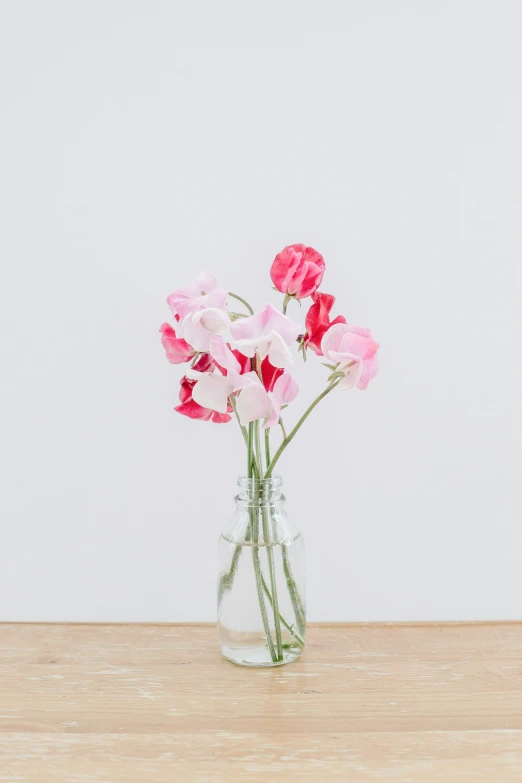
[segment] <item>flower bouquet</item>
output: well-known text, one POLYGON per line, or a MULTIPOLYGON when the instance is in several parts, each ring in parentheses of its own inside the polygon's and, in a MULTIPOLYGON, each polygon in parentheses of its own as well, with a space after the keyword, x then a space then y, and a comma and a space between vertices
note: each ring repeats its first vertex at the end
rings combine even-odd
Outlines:
POLYGON ((245 298, 220 287, 212 274, 203 271, 192 283, 173 292, 167 300, 176 326, 165 323, 159 329, 168 360, 174 364, 191 363, 180 383, 178 412, 193 419, 225 424, 236 418, 245 447, 246 474, 239 478, 235 512, 219 540, 220 568, 218 582, 218 637, 223 656, 236 663, 253 666, 277 665, 295 660, 304 650, 306 629, 305 612, 304 554, 303 538, 286 516, 280 478, 273 473, 280 458, 316 406, 334 390, 365 389, 376 374, 378 345, 367 328, 349 325, 343 315, 329 320, 335 297, 319 291, 325 268, 323 256, 311 247, 296 243, 283 249, 274 259, 270 273, 275 288, 284 295, 281 311, 268 304, 256 313, 245 298), (327 371, 325 388, 311 403, 291 429, 285 424, 282 413, 297 398, 299 387, 291 372, 295 362, 291 348, 295 347, 305 361, 309 350, 321 358, 327 371), (290 302, 312 297, 303 328, 286 314, 290 302), (278 444, 272 442, 279 431, 278 444))

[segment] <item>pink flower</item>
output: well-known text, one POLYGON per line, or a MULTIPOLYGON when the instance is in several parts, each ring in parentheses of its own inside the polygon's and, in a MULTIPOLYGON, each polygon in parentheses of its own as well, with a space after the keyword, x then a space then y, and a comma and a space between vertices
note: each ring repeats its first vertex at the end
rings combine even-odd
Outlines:
POLYGON ((175 331, 171 325, 165 322, 162 325, 159 330, 162 335, 161 341, 166 352, 167 357, 170 363, 177 364, 189 361, 195 354, 194 349, 182 338, 178 338, 175 331))
POLYGON ((275 258, 270 271, 271 278, 276 288, 281 292, 301 299, 313 294, 322 281, 325 265, 322 255, 312 248, 300 243, 285 247, 275 258))
POLYGON ((237 412, 242 425, 264 418, 263 430, 278 424, 282 405, 294 400, 298 392, 298 384, 289 373, 284 372, 275 383, 272 394, 269 394, 259 380, 257 376, 253 377, 251 382, 247 384, 237 397, 237 412))
MULTIPOLYGON (((180 381, 181 386, 179 397, 181 404, 176 406, 174 410, 190 418, 207 421, 211 420, 215 423, 227 423, 232 419, 228 412, 233 409, 228 407, 226 412, 222 413, 202 406, 195 401, 193 397, 193 391, 198 382, 185 376, 180 381)), ((193 371, 204 373, 210 371, 214 364, 211 358, 208 354, 203 354, 196 363, 193 371)))
POLYGON ((346 323, 345 317, 340 315, 330 322, 329 315, 335 301, 335 297, 329 294, 323 293, 317 291, 312 294, 313 303, 309 309, 305 320, 306 330, 306 334, 304 339, 305 347, 310 348, 319 356, 323 355, 321 349, 321 341, 324 335, 332 325, 339 323, 346 323))
POLYGON ((230 331, 237 347, 245 356, 252 358, 257 354, 262 361, 267 356, 274 367, 286 369, 292 366, 294 362, 288 347, 296 340, 301 328, 289 318, 278 311, 268 303, 261 311, 249 317, 236 321, 230 325, 230 331))
POLYGON ((252 381, 253 377, 257 378, 256 373, 250 372, 241 374, 242 366, 225 343, 222 337, 214 336, 210 344, 210 352, 213 362, 208 372, 195 368, 187 372, 187 378, 197 381, 192 390, 192 398, 202 407, 226 414, 229 404, 229 397, 252 381))
POLYGON ((228 294, 226 290, 219 288, 217 281, 214 276, 207 272, 201 272, 193 282, 171 294, 167 299, 167 303, 171 310, 173 316, 177 315, 183 319, 190 313, 206 308, 215 308, 221 310, 225 310, 228 294))
MULTIPOLYGON (((268 356, 261 362, 261 372, 263 384, 267 391, 272 391, 275 383, 279 377, 284 373, 283 369, 274 367, 270 362, 268 356)), ((236 349, 230 351, 240 365, 240 374, 246 374, 252 371, 252 360, 236 349)), ((221 366, 217 353, 213 352, 213 357, 216 365, 224 375, 227 375, 227 369, 221 366)), ((230 348, 229 344, 226 346, 230 348)))
POLYGON ((223 335, 228 329, 231 322, 226 312, 218 308, 209 307, 188 313, 182 321, 182 330, 184 339, 197 351, 205 352, 209 350, 210 345, 212 338, 216 335, 223 335))
POLYGON ((284 371, 283 369, 274 367, 267 356, 261 363, 261 369, 262 381, 266 391, 270 392, 273 391, 275 383, 284 371))
POLYGON ((335 371, 344 373, 345 377, 339 383, 339 389, 350 389, 355 386, 362 390, 366 389, 370 380, 374 378, 378 370, 377 352, 380 346, 372 339, 370 330, 364 327, 350 325, 343 323, 336 323, 326 332, 322 340, 321 349, 325 357, 335 365, 335 371))

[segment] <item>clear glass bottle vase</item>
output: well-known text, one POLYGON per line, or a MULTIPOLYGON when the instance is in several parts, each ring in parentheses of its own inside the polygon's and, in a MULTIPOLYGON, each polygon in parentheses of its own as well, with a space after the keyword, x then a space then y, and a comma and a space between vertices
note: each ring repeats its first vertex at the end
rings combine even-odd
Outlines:
POLYGON ((281 492, 282 480, 278 475, 267 479, 240 477, 238 481, 239 492, 235 499, 236 511, 220 537, 218 545, 219 566, 218 589, 218 638, 222 654, 234 663, 249 666, 273 666, 291 662, 300 656, 304 648, 306 627, 305 610, 305 562, 304 543, 300 532, 289 522, 284 509, 285 498, 281 492))

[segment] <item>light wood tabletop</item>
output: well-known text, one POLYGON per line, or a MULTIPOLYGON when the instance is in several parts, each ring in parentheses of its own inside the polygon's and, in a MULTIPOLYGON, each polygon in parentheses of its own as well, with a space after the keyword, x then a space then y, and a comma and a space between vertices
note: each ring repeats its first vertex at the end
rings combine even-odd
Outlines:
POLYGON ((206 625, 0 625, 0 781, 11 783, 276 783, 352 783, 387 780, 408 783, 464 780, 497 783, 522 782, 522 624, 373 625, 309 625, 307 650, 299 662, 274 669, 249 669, 233 665, 219 656, 214 627, 206 625))

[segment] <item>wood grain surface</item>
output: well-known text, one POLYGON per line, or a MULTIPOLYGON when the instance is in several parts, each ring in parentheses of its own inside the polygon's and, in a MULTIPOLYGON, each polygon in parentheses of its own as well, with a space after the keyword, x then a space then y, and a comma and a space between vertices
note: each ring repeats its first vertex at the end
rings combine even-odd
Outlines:
POLYGON ((400 781, 404 783, 469 780, 478 783, 522 782, 522 624, 385 625, 309 625, 307 650, 299 662, 272 670, 236 667, 218 656, 213 625, 0 625, 0 781, 11 783, 270 783, 356 783, 366 781, 400 781))

